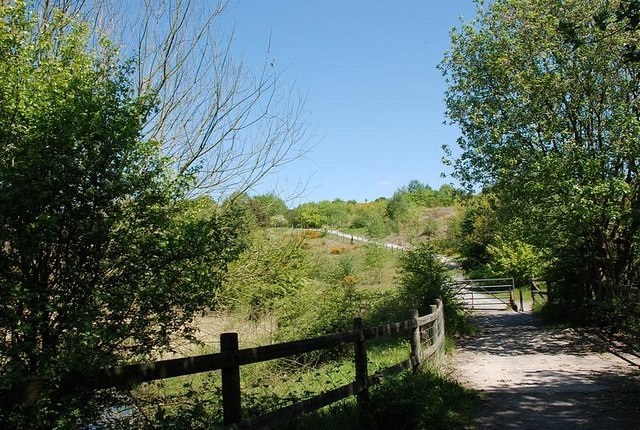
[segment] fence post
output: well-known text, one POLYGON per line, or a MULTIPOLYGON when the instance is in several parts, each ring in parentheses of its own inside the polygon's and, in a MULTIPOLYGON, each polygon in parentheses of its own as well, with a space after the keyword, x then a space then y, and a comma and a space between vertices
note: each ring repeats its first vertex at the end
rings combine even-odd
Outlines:
POLYGON ((547 295, 547 303, 551 303, 552 301, 552 293, 551 282, 548 280, 545 281, 546 285, 547 291, 546 297, 547 295))
POLYGON ((233 352, 238 350, 238 333, 222 333, 220 336, 221 352, 229 352, 232 357, 231 366, 221 369, 222 383, 223 411, 223 425, 227 426, 234 424, 239 424, 241 419, 241 403, 240 380, 240 368, 237 362, 237 357, 233 352))
POLYGON ((521 288, 519 291, 520 307, 520 311, 523 312, 524 312, 523 301, 523 294, 521 288))
POLYGON ((442 299, 438 298, 436 300, 436 309, 439 308, 441 309, 440 313, 436 321, 437 321, 437 329, 436 334, 439 338, 440 336, 444 336, 445 327, 444 314, 444 310, 443 306, 442 299))
POLYGON ((416 359, 416 363, 414 366, 414 370, 421 361, 421 345, 420 328, 418 325, 418 321, 419 313, 417 309, 410 309, 410 318, 414 320, 416 327, 412 331, 411 342, 411 357, 416 359))
POLYGON ((535 305, 535 291, 534 293, 535 285, 535 281, 532 279, 530 279, 530 286, 532 301, 532 306, 535 305))
POLYGON ((355 338, 354 341, 354 352, 355 374, 356 381, 361 382, 364 389, 360 392, 356 394, 358 406, 363 406, 369 401, 368 380, 367 355, 364 335, 362 318, 357 317, 353 319, 353 326, 355 338))
MULTIPOLYGON (((437 340, 437 337, 439 333, 439 323, 438 319, 435 319, 431 325, 431 345, 435 344, 437 340)), ((430 305, 430 314, 433 314, 437 312, 437 309, 438 305, 436 304, 432 304, 434 305, 430 305)))

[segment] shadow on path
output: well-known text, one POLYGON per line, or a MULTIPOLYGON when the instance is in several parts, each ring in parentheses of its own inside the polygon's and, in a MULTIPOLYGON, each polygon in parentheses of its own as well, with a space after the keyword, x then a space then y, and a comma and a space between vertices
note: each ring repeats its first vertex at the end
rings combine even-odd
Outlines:
POLYGON ((480 313, 472 317, 472 323, 478 327, 478 333, 473 337, 468 337, 461 340, 461 346, 477 353, 484 353, 501 356, 510 355, 548 354, 565 353, 575 355, 583 355, 606 352, 604 346, 593 343, 573 329, 552 329, 544 328, 535 317, 528 313, 519 313, 508 311, 501 312, 480 313))
POLYGON ((475 315, 472 319, 479 329, 476 335, 462 339, 459 351, 454 358, 454 365, 459 378, 464 384, 484 392, 485 401, 478 411, 475 428, 544 429, 640 429, 640 374, 637 366, 624 361, 606 351, 606 346, 573 329, 554 329, 542 327, 533 315, 513 312, 495 312, 475 315))

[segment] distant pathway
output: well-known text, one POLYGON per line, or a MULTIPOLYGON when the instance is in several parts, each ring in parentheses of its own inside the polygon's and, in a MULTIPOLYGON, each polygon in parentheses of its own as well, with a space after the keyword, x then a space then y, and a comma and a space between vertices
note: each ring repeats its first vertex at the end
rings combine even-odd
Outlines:
POLYGON ((376 244, 393 250, 407 250, 409 246, 405 245, 387 242, 380 242, 370 239, 369 239, 364 236, 360 236, 347 233, 337 230, 327 230, 315 229, 318 231, 322 231, 332 235, 344 238, 351 240, 355 242, 368 243, 376 244))
POLYGON ((484 393, 485 400, 479 409, 474 429, 615 429, 640 429, 640 375, 637 364, 640 360, 635 356, 618 357, 603 350, 602 345, 576 330, 543 328, 531 314, 504 311, 480 313, 472 318, 478 327, 478 334, 463 339, 460 350, 453 358, 454 373, 462 383, 484 393))
MULTIPOLYGON (((311 229, 298 229, 301 230, 308 230, 317 231, 343 238, 350 240, 354 242, 367 243, 375 244, 392 250, 397 250, 406 251, 410 249, 410 245, 387 242, 381 242, 362 236, 355 235, 337 230, 331 229, 328 230, 316 228, 311 229)), ((444 264, 450 269, 454 269, 459 267, 459 264, 449 257, 448 256, 440 255, 439 257, 444 264)))

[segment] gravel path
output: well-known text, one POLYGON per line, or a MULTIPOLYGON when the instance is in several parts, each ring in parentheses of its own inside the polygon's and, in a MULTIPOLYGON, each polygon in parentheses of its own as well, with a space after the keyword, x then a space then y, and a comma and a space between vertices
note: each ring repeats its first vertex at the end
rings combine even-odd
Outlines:
POLYGON ((479 409, 474 429, 640 429, 640 358, 625 354, 616 355, 603 349, 603 344, 587 334, 571 329, 544 329, 531 314, 503 311, 478 314, 473 318, 479 332, 462 340, 460 349, 453 359, 454 371, 460 382, 484 393, 484 401, 479 409))

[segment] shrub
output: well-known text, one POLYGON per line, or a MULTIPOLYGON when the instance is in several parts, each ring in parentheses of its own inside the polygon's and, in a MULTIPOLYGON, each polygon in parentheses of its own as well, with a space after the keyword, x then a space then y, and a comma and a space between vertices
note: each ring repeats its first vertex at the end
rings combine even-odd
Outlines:
POLYGON ((250 317, 257 317, 261 314, 272 310, 275 302, 281 298, 295 293, 308 274, 309 268, 306 252, 303 243, 299 238, 287 236, 281 237, 272 237, 260 230, 253 233, 251 246, 241 254, 239 259, 229 265, 229 271, 225 279, 221 293, 221 304, 231 308, 238 308, 248 313, 250 317))
POLYGON ((446 325, 449 332, 466 331, 466 318, 462 307, 456 297, 454 292, 448 285, 450 278, 448 270, 431 244, 427 243, 422 243, 401 255, 399 277, 403 299, 408 301, 408 306, 418 308, 421 314, 429 311, 429 305, 433 304, 440 297, 443 301, 446 325))
POLYGON ((528 280, 542 275, 545 267, 545 261, 548 261, 539 250, 532 245, 519 240, 507 241, 498 236, 495 238, 495 244, 487 246, 487 250, 491 258, 488 268, 492 272, 500 276, 504 276, 513 277, 517 286, 521 287, 527 285, 528 280))

